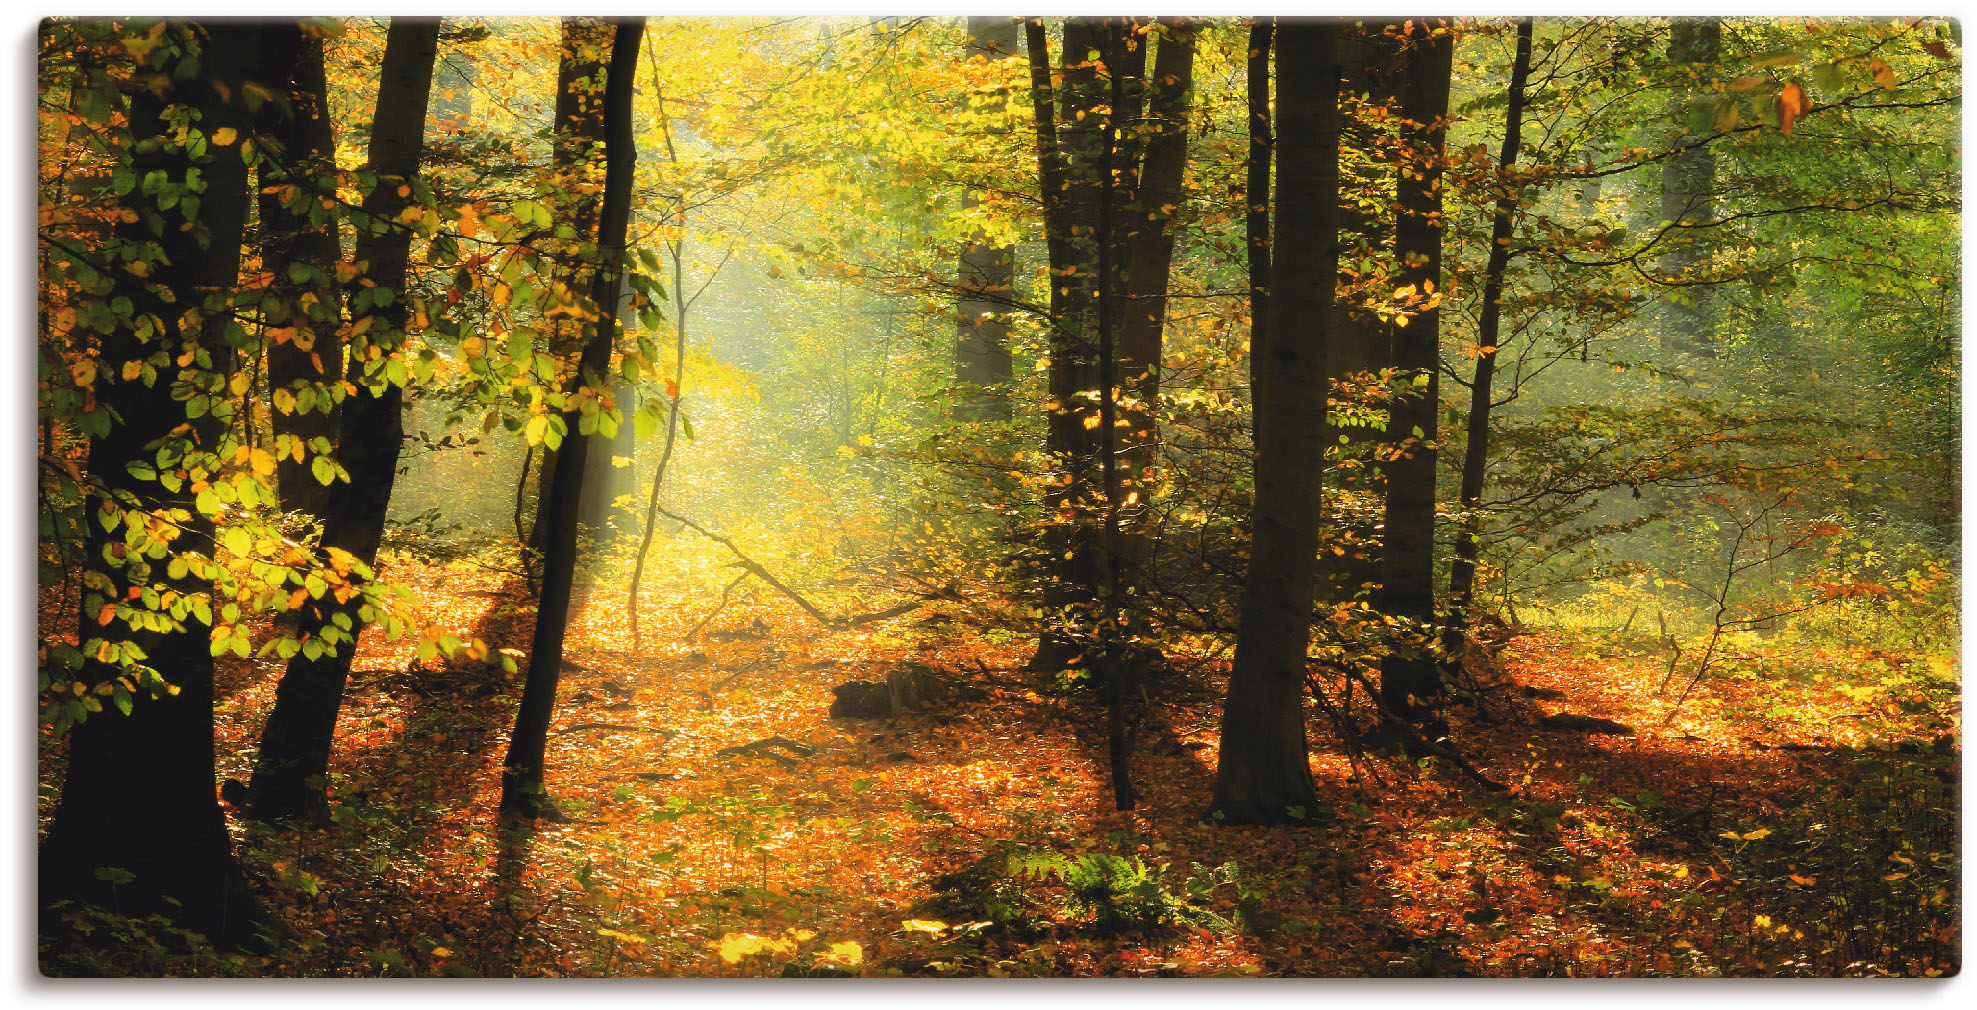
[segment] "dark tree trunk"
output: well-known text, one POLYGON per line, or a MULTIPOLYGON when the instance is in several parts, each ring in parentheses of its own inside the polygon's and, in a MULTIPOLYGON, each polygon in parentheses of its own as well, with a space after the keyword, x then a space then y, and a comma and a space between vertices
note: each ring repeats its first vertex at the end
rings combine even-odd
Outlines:
MULTIPOLYGON (((1273 145, 1270 106, 1271 55, 1274 25, 1269 19, 1259 19, 1250 26, 1246 64, 1247 145, 1244 220, 1250 311, 1250 381, 1252 392, 1260 383, 1263 351, 1267 343, 1271 247, 1269 192, 1273 145)), ((1263 420, 1252 412, 1252 438, 1259 438, 1263 420)))
MULTIPOLYGON (((337 458, 351 478, 332 487, 322 540, 323 548, 345 551, 364 567, 352 571, 354 582, 366 578, 380 545, 403 439, 403 388, 385 379, 382 365, 404 345, 409 311, 406 289, 411 234, 395 222, 408 201, 399 191, 418 180, 440 23, 437 19, 392 18, 380 71, 380 99, 373 122, 368 171, 376 175, 362 205, 355 250, 362 277, 394 297, 381 303, 374 295, 363 310, 352 309, 353 328, 370 319, 344 376, 357 391, 345 401, 340 419, 337 458), (377 347, 384 356, 366 362, 366 347, 377 347)), ((324 780, 338 712, 363 624, 360 596, 340 605, 327 595, 302 609, 298 636, 323 640, 334 648, 312 658, 305 652, 293 656, 278 687, 248 791, 248 811, 258 819, 271 820, 321 813, 325 803, 324 780), (339 635, 334 616, 345 613, 351 629, 339 635)))
POLYGON ((1117 367, 1120 378, 1120 414, 1125 444, 1120 456, 1125 470, 1120 490, 1135 502, 1124 506, 1126 539, 1120 546, 1134 569, 1146 561, 1149 545, 1136 527, 1157 484, 1158 406, 1166 305, 1176 238, 1174 222, 1187 198, 1183 185, 1187 156, 1187 133, 1192 95, 1195 25, 1183 18, 1163 21, 1151 80, 1147 83, 1149 124, 1137 176, 1117 229, 1121 235, 1124 306, 1119 322, 1117 367))
MULTIPOLYGON (((559 280, 575 299, 593 283, 600 205, 594 177, 602 161, 606 61, 612 35, 611 22, 600 17, 578 16, 562 18, 556 95, 552 115, 554 133, 552 164, 566 196, 557 211, 575 236, 574 245, 564 249, 559 280)), ((535 518, 528 546, 535 559, 545 552, 547 530, 542 522, 545 494, 553 486, 561 455, 559 450, 545 448, 539 477, 535 518)), ((575 322, 560 320, 547 327, 550 353, 560 357, 580 354, 586 330, 575 322)), ((604 454, 592 454, 583 483, 588 486, 609 482, 609 475, 595 473, 604 454)), ((579 524, 595 526, 601 510, 584 508, 579 514, 579 524)), ((573 392, 579 379, 573 377, 567 389, 573 392)))
POLYGON ((272 282, 262 296, 261 315, 268 329, 267 372, 269 390, 283 390, 270 414, 276 439, 276 479, 281 508, 324 519, 332 492, 312 471, 313 456, 329 454, 337 438, 342 371, 341 302, 334 270, 342 255, 333 219, 322 198, 336 194, 333 129, 329 116, 322 38, 292 20, 264 26, 269 73, 285 101, 266 104, 261 113, 262 138, 278 146, 258 163, 262 267, 272 282), (303 454, 284 450, 281 435, 310 446, 303 454))
MULTIPOLYGON (((1704 96, 1716 100, 1708 84, 1721 57, 1722 23, 1713 17, 1675 20, 1667 55, 1677 74, 1693 74, 1693 79, 1676 87, 1670 104, 1678 122, 1686 119, 1690 106, 1704 96)), ((1702 144, 1666 160, 1662 171, 1661 220, 1670 222, 1695 223, 1713 220, 1717 184, 1714 147, 1702 144)), ((1700 285, 1676 287, 1663 312, 1663 343, 1669 349, 1701 357, 1715 356, 1712 337, 1715 319, 1711 288, 1700 285)), ((1692 280, 1708 254, 1701 240, 1678 234, 1670 237, 1667 249, 1656 266, 1663 278, 1676 282, 1692 280)))
POLYGON ((1098 72, 1104 29, 1090 20, 1072 18, 1065 22, 1059 87, 1052 88, 1046 35, 1040 22, 1030 22, 1027 32, 1039 144, 1040 186, 1043 194, 1051 289, 1046 447, 1056 477, 1045 490, 1044 503, 1049 516, 1043 536, 1043 604, 1052 627, 1042 635, 1030 667, 1040 670, 1064 670, 1084 656, 1100 573, 1098 537, 1093 527, 1096 499, 1092 429, 1096 427, 1095 404, 1088 393, 1098 386, 1096 344, 1099 177, 1103 125, 1098 110, 1108 91, 1098 72))
MULTIPOLYGON (((570 410, 563 415, 567 431, 557 472, 544 500, 542 522, 546 531, 542 584, 524 691, 503 769, 501 809, 505 816, 532 819, 554 809, 547 802, 544 780, 546 737, 553 712, 573 584, 577 549, 577 498, 593 438, 579 433, 580 412, 570 410)), ((597 245, 598 261, 590 294, 594 323, 580 360, 580 382, 595 388, 608 381, 618 322, 617 308, 624 283, 625 255, 636 153, 631 120, 633 79, 645 19, 627 18, 616 21, 603 97, 606 174, 597 245)))
POLYGON ((1483 529, 1480 506, 1487 466, 1493 379, 1501 328, 1501 304, 1519 198, 1512 174, 1519 153, 1525 89, 1530 69, 1533 22, 1528 16, 1518 23, 1515 54, 1507 89, 1504 138, 1499 161, 1499 186, 1504 187, 1493 212, 1490 251, 1485 271, 1478 327, 1478 352, 1473 375, 1459 493, 1460 511, 1451 567, 1444 654, 1452 659, 1460 646, 1469 621, 1483 529))
MULTIPOLYGON (((231 411, 223 390, 238 350, 228 334, 250 196, 238 139, 222 145, 215 135, 224 129, 248 137, 251 124, 236 103, 261 51, 261 28, 225 22, 169 26, 185 47, 160 71, 140 70, 128 111, 134 175, 192 189, 191 171, 203 175, 198 210, 189 223, 184 208, 160 209, 155 198, 136 188, 122 198, 132 217, 115 227, 114 238, 127 249, 157 243, 149 280, 115 269, 109 299, 128 299, 133 309, 100 338, 99 409, 115 411, 111 428, 88 446, 87 472, 110 496, 90 495, 86 515, 176 509, 188 514, 169 550, 179 555, 215 553, 215 522, 198 509, 191 479, 174 489, 129 473, 126 463, 180 454, 187 469, 215 474, 231 411), (182 105, 198 111, 208 147, 197 157, 175 143, 166 110, 182 105), (172 392, 182 382, 217 391, 214 408, 193 419, 172 392), (119 381, 120 365, 156 355, 156 381, 119 381), (180 352, 197 348, 212 360, 180 363, 180 352), (188 328, 190 306, 204 312, 204 322, 188 328), (147 318, 152 332, 140 336, 135 321, 147 318)), ((189 613, 177 630, 136 629, 120 618, 99 619, 106 600, 123 601, 127 590, 156 586, 190 596, 212 594, 213 581, 190 573, 171 577, 162 562, 147 568, 125 546, 148 547, 141 518, 108 531, 102 522, 89 522, 84 562, 102 589, 84 594, 78 632, 87 658, 78 677, 93 687, 137 672, 95 657, 99 648, 129 643, 176 692, 155 696, 140 677, 128 715, 106 710, 75 726, 68 741, 67 775, 39 860, 39 902, 80 901, 135 916, 157 912, 228 947, 248 939, 259 916, 234 857, 215 789, 212 659, 207 624, 189 613), (120 883, 96 875, 103 868, 123 869, 132 878, 120 883)))
POLYGON ((1279 25, 1276 39, 1278 96, 1276 219, 1267 345, 1252 349, 1256 379, 1253 395, 1258 423, 1249 571, 1244 585, 1234 664, 1221 729, 1221 749, 1211 810, 1227 824, 1281 823, 1317 813, 1302 709, 1314 599, 1325 429, 1323 401, 1311 393, 1323 386, 1338 261, 1339 66, 1335 23, 1299 20, 1279 25))
POLYGON ((1372 20, 1340 25, 1342 74, 1341 275, 1333 310, 1333 330, 1328 359, 1328 444, 1339 457, 1327 506, 1330 543, 1320 553, 1320 599, 1334 603, 1371 599, 1378 586, 1384 479, 1381 455, 1394 440, 1392 431, 1368 423, 1370 412, 1385 408, 1385 391, 1377 376, 1394 365, 1394 328, 1369 307, 1368 301, 1386 301, 1396 284, 1389 269, 1395 224, 1391 198, 1397 179, 1396 167, 1381 146, 1393 133, 1389 111, 1396 101, 1396 75, 1400 54, 1395 22, 1372 20))
MULTIPOLYGON (((954 408, 956 419, 1008 421, 1012 415, 1008 388, 1014 376, 1008 343, 1009 317, 1014 291, 1014 248, 1009 245, 994 245, 971 239, 963 247, 958 267, 957 330, 955 350, 955 380, 958 388, 954 408)), ((1008 17, 969 17, 969 39, 964 56, 995 61, 1018 57, 1016 21, 1008 17)), ((972 187, 963 194, 963 207, 978 207, 981 197, 972 187)), ((1006 94, 997 100, 1006 103, 1006 94)))
POLYGON ((1452 26, 1442 21, 1416 20, 1413 24, 1400 99, 1408 154, 1397 188, 1396 257, 1399 286, 1412 289, 1425 301, 1394 335, 1396 375, 1388 429, 1398 456, 1388 464, 1381 586, 1376 599, 1380 612, 1401 622, 1381 667, 1382 709, 1437 738, 1445 733, 1438 716, 1442 677, 1429 632, 1434 620, 1434 558, 1440 312, 1432 303, 1441 295, 1442 169, 1453 45, 1452 26))

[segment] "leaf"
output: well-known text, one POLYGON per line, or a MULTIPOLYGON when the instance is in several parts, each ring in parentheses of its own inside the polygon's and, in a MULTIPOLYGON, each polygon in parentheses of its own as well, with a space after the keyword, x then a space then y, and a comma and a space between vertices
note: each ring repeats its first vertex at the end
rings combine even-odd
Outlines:
POLYGON ((250 556, 252 549, 252 541, 247 531, 239 527, 229 527, 224 535, 224 542, 227 550, 236 556, 244 558, 250 556))
POLYGON ((232 127, 223 127, 214 131, 210 136, 210 143, 221 147, 233 145, 237 138, 237 130, 232 127))
POLYGON ((1898 82, 1892 69, 1881 57, 1875 56, 1870 62, 1868 68, 1877 85, 1885 90, 1896 90, 1898 82))
POLYGON ((1940 41, 1928 41, 1920 44, 1923 50, 1940 59, 1947 61, 1954 60, 1946 44, 1940 41))
POLYGON ((311 472, 320 483, 326 486, 330 484, 335 480, 336 474, 334 466, 327 457, 318 455, 311 459, 311 472))
POLYGON ((1777 98, 1777 113, 1780 131, 1788 137, 1792 134, 1795 121, 1803 116, 1810 110, 1811 104, 1809 97, 1803 88, 1795 81, 1786 85, 1780 92, 1777 98))

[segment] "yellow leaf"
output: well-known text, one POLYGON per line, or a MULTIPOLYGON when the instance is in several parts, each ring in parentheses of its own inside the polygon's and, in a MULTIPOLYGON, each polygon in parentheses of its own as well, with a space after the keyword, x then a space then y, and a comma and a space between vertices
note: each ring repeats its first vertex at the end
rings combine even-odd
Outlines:
POLYGON ((252 448, 249 454, 249 460, 251 468, 257 475, 266 476, 273 474, 275 470, 275 461, 273 456, 263 448, 252 448))
POLYGON ((823 957, 840 964, 849 965, 857 965, 863 962, 863 952, 862 945, 857 941, 845 941, 831 944, 827 953, 823 957))
POLYGON ((743 957, 760 952, 764 948, 765 942, 762 938, 753 934, 728 933, 715 945, 721 959, 728 964, 737 964, 743 957))
POLYGON ((946 931, 948 924, 937 920, 927 920, 909 919, 902 922, 900 927, 904 930, 937 934, 946 931))
POLYGON ((237 131, 232 127, 222 127, 211 134, 211 143, 220 146, 228 146, 233 144, 237 137, 237 131))

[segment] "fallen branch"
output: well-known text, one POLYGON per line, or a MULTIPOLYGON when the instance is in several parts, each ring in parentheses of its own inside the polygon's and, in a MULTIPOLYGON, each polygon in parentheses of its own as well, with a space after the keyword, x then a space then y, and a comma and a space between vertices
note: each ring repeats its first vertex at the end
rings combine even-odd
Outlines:
POLYGON ((724 587, 720 600, 715 608, 688 631, 683 640, 691 644, 702 629, 725 609, 732 593, 751 573, 746 570, 724 587))
POLYGON ((793 758, 775 751, 782 750, 800 757, 809 757, 817 751, 813 746, 789 739, 778 734, 748 743, 724 748, 715 752, 714 756, 725 758, 748 756, 765 757, 776 761, 786 767, 793 767, 797 764, 793 758))
MULTIPOLYGON (((727 537, 707 529, 692 520, 655 505, 654 510, 660 515, 677 522, 726 547, 736 558, 734 564, 744 569, 744 575, 752 574, 795 603, 821 625, 834 630, 842 630, 896 617, 916 610, 930 602, 926 599, 905 603, 876 612, 839 618, 831 617, 781 581, 760 564, 752 559, 727 537)), ((694 628, 695 634, 706 621, 694 628)), ((729 588, 739 583, 739 578, 729 588)))

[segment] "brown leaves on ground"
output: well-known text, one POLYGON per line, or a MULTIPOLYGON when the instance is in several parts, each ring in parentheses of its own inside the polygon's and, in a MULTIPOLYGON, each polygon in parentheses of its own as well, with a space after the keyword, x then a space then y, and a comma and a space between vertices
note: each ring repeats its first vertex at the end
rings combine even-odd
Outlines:
MULTIPOLYGON (((340 724, 331 774, 337 821, 315 829, 237 828, 237 843, 297 942, 250 970, 276 974, 753 975, 791 973, 1053 975, 1353 975, 1932 974, 1955 969, 1959 938, 1954 880, 1954 835, 1930 836, 1925 810, 1899 817, 1912 775, 1955 776, 1960 752, 1950 744, 1897 752, 1876 741, 1959 731, 1954 714, 1917 693, 1930 675, 1891 657, 1745 657, 1745 669, 1790 668, 1792 676, 1708 677, 1670 722, 1662 657, 1596 638, 1520 637, 1478 695, 1455 710, 1455 739, 1509 794, 1485 794, 1459 778, 1378 758, 1354 768, 1331 725, 1313 716, 1313 765, 1327 809, 1314 827, 1227 829, 1206 822, 1222 671, 1210 664, 1160 683, 1134 764, 1143 804, 1130 814, 1111 811, 1099 711, 1078 695, 1019 671, 1027 648, 953 620, 912 620, 828 634, 770 596, 727 610, 697 643, 680 641, 702 612, 692 600, 648 602, 648 655, 629 655, 615 589, 603 589, 576 617, 549 746, 549 787, 563 817, 520 833, 496 824, 499 766, 521 678, 475 662, 428 670, 412 663, 412 643, 366 642, 340 724), (1256 907, 1242 932, 1181 925, 1154 933, 1105 934, 1045 882, 1021 880, 1044 919, 1032 933, 963 922, 927 911, 935 881, 1003 843, 1138 858, 1174 890, 1193 867, 1233 862, 1256 907), (943 670, 946 700, 894 719, 827 719, 833 684, 876 679, 907 662, 943 670), (1636 726, 1632 737, 1544 731, 1537 720, 1563 710, 1636 726), (1881 839, 1834 838, 1879 795, 1881 839), (1877 662, 1890 671, 1883 693, 1862 693, 1859 669, 1877 662), (1864 924, 1878 927, 1879 949, 1863 949, 1864 924), (773 736, 792 746, 744 747, 773 736)), ((525 643, 531 615, 517 583, 400 563, 387 572, 450 632, 501 647, 525 643)), ((280 665, 227 661, 220 688, 222 776, 244 776, 280 665)))

